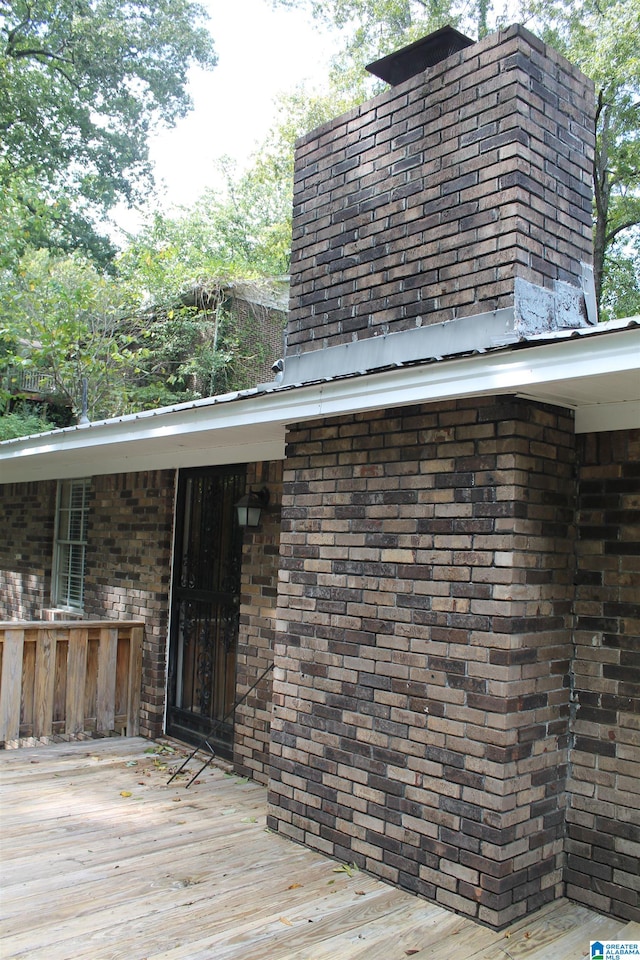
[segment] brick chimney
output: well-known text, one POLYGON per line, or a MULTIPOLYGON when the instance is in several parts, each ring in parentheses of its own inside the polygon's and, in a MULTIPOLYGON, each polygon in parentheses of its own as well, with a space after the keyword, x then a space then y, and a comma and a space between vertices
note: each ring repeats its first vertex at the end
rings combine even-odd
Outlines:
POLYGON ((442 355, 451 341, 461 351, 514 341, 534 333, 595 322, 590 293, 592 286, 591 187, 595 108, 592 84, 579 70, 520 26, 514 26, 467 46, 307 135, 297 145, 294 203, 290 314, 286 340, 285 381, 302 381, 385 365, 385 358, 415 360, 442 355))

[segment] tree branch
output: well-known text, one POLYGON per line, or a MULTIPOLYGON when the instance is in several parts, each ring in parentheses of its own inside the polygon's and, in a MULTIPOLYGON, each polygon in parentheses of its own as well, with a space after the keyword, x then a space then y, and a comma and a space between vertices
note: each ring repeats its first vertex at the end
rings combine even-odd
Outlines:
POLYGON ((608 246, 620 233, 626 230, 638 225, 639 221, 638 218, 634 218, 620 224, 606 234, 606 242, 608 246))
POLYGON ((33 57, 43 58, 61 62, 72 66, 74 62, 70 59, 43 48, 33 48, 29 48, 11 51, 9 55, 14 59, 19 59, 33 57))

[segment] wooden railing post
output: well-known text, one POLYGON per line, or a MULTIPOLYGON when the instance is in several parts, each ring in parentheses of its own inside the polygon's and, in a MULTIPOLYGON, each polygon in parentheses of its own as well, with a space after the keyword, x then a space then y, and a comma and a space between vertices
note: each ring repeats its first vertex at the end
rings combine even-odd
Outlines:
POLYGON ((24 641, 24 628, 6 629, 5 636, 2 663, 2 692, 0 704, 0 741, 5 742, 19 739, 20 715, 22 688, 22 668, 24 641))
POLYGON ((54 703, 57 636, 54 630, 41 630, 38 635, 36 649, 34 712, 34 737, 46 737, 51 736, 53 729, 53 713, 54 703))
POLYGON ((144 628, 142 624, 132 627, 131 634, 129 670, 127 701, 127 736, 138 736, 140 727, 141 686, 143 651, 144 628))
POLYGON ((118 627, 110 625, 100 628, 98 655, 97 696, 96 703, 96 733, 101 734, 107 734, 113 730, 115 725, 116 666, 117 662, 118 627))
POLYGON ((84 709, 88 642, 88 629, 84 627, 72 627, 69 631, 69 642, 67 672, 66 719, 65 733, 69 735, 77 735, 84 732, 84 709))

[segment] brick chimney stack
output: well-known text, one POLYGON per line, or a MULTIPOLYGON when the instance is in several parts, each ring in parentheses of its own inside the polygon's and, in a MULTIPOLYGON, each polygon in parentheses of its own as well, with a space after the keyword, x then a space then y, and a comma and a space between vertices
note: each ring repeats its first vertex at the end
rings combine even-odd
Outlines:
POLYGON ((579 70, 520 26, 512 26, 461 50, 307 135, 298 143, 295 180, 290 318, 287 330, 286 379, 307 380, 363 367, 355 345, 384 336, 374 360, 368 343, 368 369, 384 363, 384 351, 392 344, 408 360, 438 355, 433 325, 456 323, 456 340, 461 350, 516 340, 527 334, 594 322, 593 309, 589 309, 592 253, 591 186, 595 105, 592 84, 579 70), (412 331, 411 337, 390 341, 390 335, 412 331))

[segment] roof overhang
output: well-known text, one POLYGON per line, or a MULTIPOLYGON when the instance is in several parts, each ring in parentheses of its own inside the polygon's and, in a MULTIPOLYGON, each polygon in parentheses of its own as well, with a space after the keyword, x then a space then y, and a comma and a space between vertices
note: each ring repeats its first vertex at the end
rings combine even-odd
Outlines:
POLYGON ((455 357, 286 387, 274 383, 256 389, 2 443, 0 447, 0 482, 20 482, 170 468, 284 459, 287 424, 379 409, 485 395, 515 395, 575 410, 576 432, 615 430, 640 427, 640 327, 634 323, 627 326, 560 337, 455 357))

